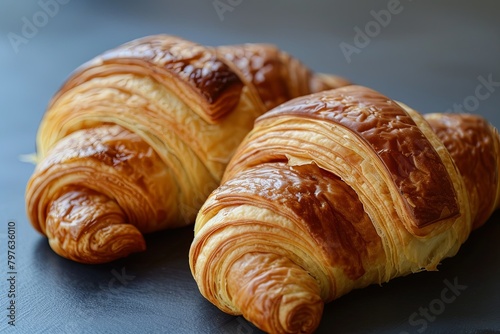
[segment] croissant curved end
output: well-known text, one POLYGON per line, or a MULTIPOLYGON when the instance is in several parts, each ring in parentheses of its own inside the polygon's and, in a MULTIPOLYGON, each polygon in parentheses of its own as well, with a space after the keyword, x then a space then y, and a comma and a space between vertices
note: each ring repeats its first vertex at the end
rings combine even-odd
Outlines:
POLYGON ((77 262, 89 264, 96 264, 107 263, 127 256, 134 253, 144 251, 146 247, 142 234, 132 225, 125 224, 106 227, 96 233, 93 239, 100 239, 98 244, 87 243, 84 245, 80 245, 76 248, 73 247, 71 242, 60 243, 59 239, 55 238, 49 239, 49 245, 57 254, 61 256, 77 262))
POLYGON ((324 305, 323 301, 317 296, 309 296, 305 293, 298 293, 296 294, 288 295, 283 297, 280 309, 285 309, 285 312, 281 311, 280 314, 280 325, 284 333, 311 333, 318 327, 321 317, 318 317, 318 314, 322 314, 324 305))
POLYGON ((228 275, 228 289, 234 305, 242 311, 244 317, 266 332, 273 333, 311 333, 318 327, 324 307, 324 302, 320 296, 320 290, 318 282, 304 270, 288 259, 278 255, 262 253, 248 253, 234 263, 228 275))
POLYGON ((117 204, 101 194, 84 191, 70 191, 52 202, 47 217, 45 229, 51 248, 59 255, 78 262, 93 264, 110 262, 136 252, 144 251, 146 247, 142 233, 134 225, 128 224, 123 213, 117 204))

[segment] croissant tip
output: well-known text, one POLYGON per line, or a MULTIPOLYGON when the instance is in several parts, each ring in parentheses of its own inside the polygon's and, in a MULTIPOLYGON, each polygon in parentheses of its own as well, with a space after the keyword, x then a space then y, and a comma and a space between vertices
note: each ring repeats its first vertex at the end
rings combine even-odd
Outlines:
POLYGON ((280 321, 285 333, 313 333, 319 325, 324 306, 324 303, 318 295, 318 298, 298 300, 292 310, 286 311, 286 317, 280 320, 280 321))
POLYGON ((134 226, 125 224, 122 226, 118 225, 110 226, 98 231, 84 242, 82 239, 73 246, 68 243, 62 243, 56 238, 49 238, 49 245, 58 255, 77 262, 87 264, 99 264, 108 263, 123 258, 127 257, 131 254, 141 252, 146 250, 146 243, 142 235, 134 226), (113 233, 109 231, 111 227, 115 229, 113 233), (117 232, 116 228, 120 229, 117 232))
POLYGON ((274 309, 270 309, 266 312, 260 313, 251 312, 246 315, 244 311, 242 315, 263 331, 271 333, 314 333, 319 326, 323 312, 324 306, 323 300, 318 296, 313 296, 305 294, 292 294, 282 296, 281 302, 276 304, 274 309), (261 317, 266 314, 276 314, 276 317, 261 317))
POLYGON ((227 284, 232 303, 243 315, 247 319, 266 332, 273 333, 313 333, 319 325, 324 307, 324 302, 321 296, 319 284, 308 272, 285 257, 279 255, 266 253, 248 253, 233 263, 227 275, 228 279, 227 284))
POLYGON ((92 246, 93 258, 91 263, 105 263, 127 257, 132 254, 141 252, 146 250, 146 243, 141 233, 134 227, 130 225, 126 225, 126 229, 130 227, 134 229, 128 233, 124 233, 118 234, 112 236, 112 240, 103 239, 102 243, 93 242, 92 246))
POLYGON ((35 165, 39 162, 39 159, 36 153, 32 153, 28 154, 22 154, 18 156, 18 159, 20 162, 27 163, 35 165))

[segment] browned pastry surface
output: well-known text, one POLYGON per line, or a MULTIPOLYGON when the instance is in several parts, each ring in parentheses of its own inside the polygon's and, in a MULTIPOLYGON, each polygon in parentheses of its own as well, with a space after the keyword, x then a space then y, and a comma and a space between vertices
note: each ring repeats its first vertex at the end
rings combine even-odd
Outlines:
POLYGON ((490 125, 485 119, 477 115, 463 114, 426 114, 425 118, 448 150, 463 177, 473 212, 472 216, 476 218, 473 222, 473 229, 480 227, 488 219, 498 202, 500 177, 498 172, 495 172, 500 164, 499 143, 496 139, 498 131, 490 125))
POLYGON ((340 87, 351 84, 343 78, 332 75, 314 74, 297 59, 284 52, 273 45, 267 44, 243 44, 232 46, 223 46, 217 48, 218 52, 240 70, 246 80, 252 83, 264 103, 267 110, 271 109, 293 98, 305 95, 311 93, 340 87))
POLYGON ((325 126, 339 126, 357 136, 376 153, 405 201, 405 207, 414 218, 415 228, 419 228, 458 214, 458 209, 452 183, 444 165, 431 143, 424 135, 409 115, 396 103, 379 94, 365 89, 347 87, 337 91, 337 95, 331 96, 319 93, 315 96, 311 96, 295 99, 293 104, 285 104, 264 115, 259 121, 263 122, 274 117, 299 117, 316 119, 324 121, 325 126))
POLYGON ((97 77, 103 77, 118 74, 134 74, 150 77, 182 96, 185 102, 202 117, 208 121, 213 122, 235 108, 238 102, 243 85, 237 73, 231 70, 218 56, 216 50, 202 46, 174 36, 162 35, 155 35, 135 40, 104 53, 100 56, 84 65, 65 84, 58 93, 61 94, 82 83, 97 77))
POLYGON ((37 143, 38 165, 28 184, 26 192, 26 207, 33 226, 48 237, 51 247, 62 256, 81 262, 96 263, 110 261, 145 248, 142 234, 193 223, 196 213, 209 194, 219 183, 226 166, 237 146, 252 127, 255 119, 270 107, 287 99, 310 93, 317 89, 331 88, 349 83, 339 77, 314 74, 297 60, 270 45, 249 44, 216 48, 203 46, 174 36, 156 35, 135 40, 106 52, 83 65, 74 72, 53 98, 39 128, 37 143))
POLYGON ((284 162, 270 164, 263 164, 244 171, 238 178, 230 179, 211 195, 219 199, 205 206, 201 214, 213 211, 218 211, 225 207, 247 205, 253 205, 279 213, 299 226, 299 234, 304 233, 310 236, 314 246, 327 256, 326 263, 338 265, 353 280, 365 274, 363 263, 369 263, 378 258, 383 250, 378 236, 368 216, 364 211, 362 205, 353 189, 348 186, 333 174, 319 168, 314 164, 290 167, 284 162), (377 253, 377 257, 369 256, 373 252, 377 253))
POLYGON ((353 290, 423 270, 434 270, 443 259, 454 255, 473 229, 481 225, 499 205, 499 136, 496 130, 479 116, 434 114, 424 117, 410 108, 366 87, 348 86, 293 99, 279 106, 257 119, 255 126, 242 143, 228 165, 221 185, 212 193, 199 212, 195 227, 195 237, 190 252, 190 267, 202 294, 224 312, 242 315, 263 330, 272 333, 311 333, 320 322, 323 304, 353 290))

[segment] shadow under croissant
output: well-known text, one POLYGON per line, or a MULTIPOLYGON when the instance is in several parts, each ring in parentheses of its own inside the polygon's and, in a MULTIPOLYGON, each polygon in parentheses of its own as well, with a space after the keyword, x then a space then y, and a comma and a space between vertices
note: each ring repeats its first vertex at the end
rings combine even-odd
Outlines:
POLYGON ((59 256, 51 249, 46 237, 40 237, 36 247, 34 249, 34 256, 40 259, 45 269, 48 263, 52 267, 56 268, 69 265, 91 271, 100 269, 107 270, 114 267, 123 265, 132 266, 142 271, 147 269, 154 270, 164 266, 171 266, 179 268, 185 268, 189 273, 189 266, 186 260, 193 234, 192 226, 185 227, 162 231, 143 235, 147 246, 144 251, 132 254, 125 258, 121 258, 108 263, 98 264, 88 264, 76 262, 70 260, 59 256))
POLYGON ((32 269, 43 292, 37 292, 37 298, 30 300, 29 309, 39 313, 44 309, 41 305, 53 305, 46 323, 37 325, 36 329, 46 329, 50 332, 80 332, 83 328, 92 329, 97 327, 104 332, 115 332, 124 330, 125 326, 127 332, 142 332, 147 321, 148 329, 153 332, 165 332, 165 328, 178 328, 185 331, 216 333, 262 333, 242 318, 219 313, 216 308, 200 295, 189 269, 187 255, 193 233, 191 226, 182 228, 146 235, 147 250, 106 264, 89 265, 78 263, 61 257, 53 252, 45 238, 40 237, 33 250, 34 264, 32 269), (54 314, 65 321, 56 320, 52 318, 54 314), (96 319, 106 317, 105 323, 96 319))

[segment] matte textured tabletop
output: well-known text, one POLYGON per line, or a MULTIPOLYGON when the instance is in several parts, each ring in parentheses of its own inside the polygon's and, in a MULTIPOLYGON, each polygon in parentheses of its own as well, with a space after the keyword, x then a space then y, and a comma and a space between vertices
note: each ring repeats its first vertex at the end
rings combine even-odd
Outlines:
MULTIPOLYGON (((49 247, 47 241, 30 226, 24 209, 24 188, 34 166, 22 161, 22 156, 34 152, 36 131, 48 101, 73 69, 101 52, 135 38, 157 33, 174 34, 207 45, 253 42, 274 43, 299 58, 314 70, 339 74, 357 83, 371 87, 422 112, 448 111, 452 112, 467 111, 483 115, 496 126, 500 127, 500 3, 496 1, 421 1, 401 0, 349 2, 345 1, 236 0, 176 1, 85 1, 51 0, 30 1, 6 0, 0 4, 0 261, 0 332, 37 333, 260 333, 242 318, 225 315, 201 296, 189 271, 187 255, 193 233, 191 227, 148 235, 147 251, 110 264, 93 266, 75 263, 57 256, 49 247), (9 264, 8 241, 15 235, 15 256, 9 264), (9 315, 15 315, 15 326, 9 325, 9 315)), ((353 292, 327 305, 318 333, 489 333, 500 330, 500 212, 496 212, 483 228, 474 232, 455 257, 444 261, 437 272, 423 272, 353 292)))

